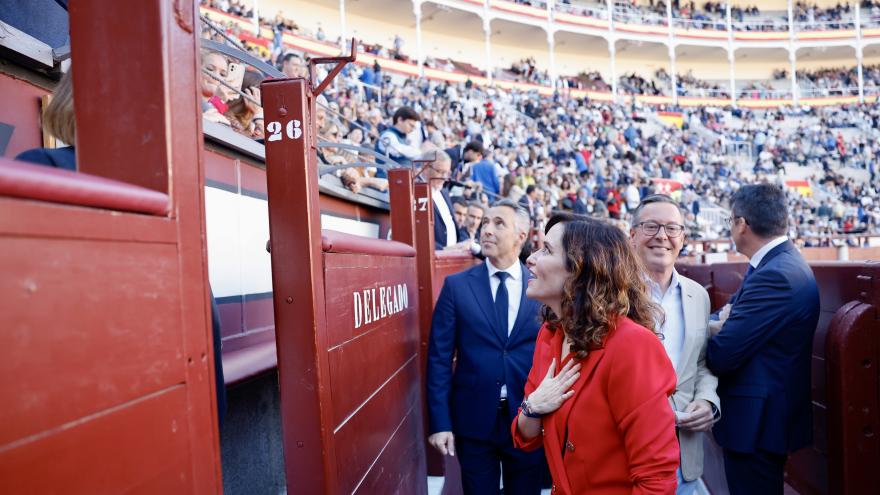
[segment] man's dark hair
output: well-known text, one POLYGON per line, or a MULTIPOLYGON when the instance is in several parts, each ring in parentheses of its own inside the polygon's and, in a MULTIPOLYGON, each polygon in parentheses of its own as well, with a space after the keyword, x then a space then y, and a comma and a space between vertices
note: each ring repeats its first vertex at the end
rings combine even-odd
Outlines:
POLYGON ((664 194, 653 194, 644 198, 633 212, 632 215, 633 220, 632 222, 634 227, 638 225, 640 216, 644 207, 651 204, 662 203, 667 203, 676 206, 680 213, 683 221, 685 220, 686 216, 685 212, 679 203, 677 202, 669 196, 664 194))
POLYGON ((532 184, 531 184, 527 186, 525 192, 526 195, 530 195, 532 193, 536 190, 536 186, 532 184))
POLYGON ((464 146, 463 152, 472 151, 480 154, 481 155, 485 154, 483 146, 481 142, 477 141, 470 141, 464 146))
POLYGON ((454 206, 456 205, 466 207, 468 206, 468 203, 466 199, 460 196, 453 196, 455 197, 451 197, 451 202, 454 206))
POLYGON ((733 217, 743 217, 755 234, 763 238, 767 238, 785 235, 788 227, 788 217, 786 200, 784 192, 781 188, 770 184, 756 184, 742 186, 733 196, 731 201, 733 217))
POLYGON ((404 106, 397 109, 392 118, 392 125, 397 124, 401 120, 411 120, 420 121, 420 117, 418 113, 413 109, 409 107, 404 106))

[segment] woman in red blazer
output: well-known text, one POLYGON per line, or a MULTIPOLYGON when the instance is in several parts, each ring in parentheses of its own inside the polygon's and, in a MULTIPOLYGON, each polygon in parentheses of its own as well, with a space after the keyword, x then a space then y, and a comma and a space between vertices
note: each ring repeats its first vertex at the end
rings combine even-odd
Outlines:
POLYGON ((526 263, 534 277, 528 281, 527 296, 543 303, 545 324, 540 330, 520 412, 512 425, 514 445, 527 451, 544 446, 554 483, 554 494, 675 494, 679 452, 673 412, 668 401, 676 386, 675 372, 654 329, 655 317, 660 308, 649 301, 640 266, 621 230, 612 225, 580 216, 566 214, 553 216, 547 224, 544 248, 531 256, 526 263))

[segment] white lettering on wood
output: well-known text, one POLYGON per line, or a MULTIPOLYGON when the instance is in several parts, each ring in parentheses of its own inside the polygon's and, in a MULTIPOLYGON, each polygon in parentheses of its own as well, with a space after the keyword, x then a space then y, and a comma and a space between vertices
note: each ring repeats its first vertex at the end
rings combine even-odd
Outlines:
POLYGON ((408 308, 408 292, 406 284, 399 284, 392 286, 384 286, 378 287, 378 295, 376 288, 370 288, 357 292, 353 292, 353 298, 354 328, 357 329, 363 326, 394 315, 408 308))
POLYGON ((364 323, 367 324, 371 323, 373 321, 372 318, 370 302, 370 293, 369 289, 363 291, 364 309, 364 323))

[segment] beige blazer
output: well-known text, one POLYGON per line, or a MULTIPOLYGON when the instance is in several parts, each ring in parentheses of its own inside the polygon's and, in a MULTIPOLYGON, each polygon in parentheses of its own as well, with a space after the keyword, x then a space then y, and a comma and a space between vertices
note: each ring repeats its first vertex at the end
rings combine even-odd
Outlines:
MULTIPOLYGON (((697 282, 679 275, 685 326, 685 340, 683 350, 676 367, 677 383, 676 390, 670 401, 674 410, 683 412, 688 404, 698 399, 706 400, 715 405, 720 412, 721 404, 716 391, 718 380, 708 369, 705 362, 706 348, 710 335, 708 325, 710 310, 710 301, 707 291, 697 282)), ((703 433, 679 430, 682 478, 686 481, 691 481, 701 477, 703 469, 703 433)))

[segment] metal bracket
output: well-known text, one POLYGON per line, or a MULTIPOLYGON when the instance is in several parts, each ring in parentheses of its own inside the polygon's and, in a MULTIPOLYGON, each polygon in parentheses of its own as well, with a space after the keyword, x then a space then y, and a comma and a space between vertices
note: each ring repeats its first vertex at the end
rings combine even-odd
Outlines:
POLYGON ((436 161, 437 157, 437 153, 435 150, 432 159, 418 159, 412 160, 412 166, 413 174, 412 179, 414 183, 420 178, 423 171, 432 163, 436 161), (423 164, 417 171, 416 168, 418 164, 423 164))
POLYGON ((315 75, 315 67, 320 64, 336 64, 324 80, 312 90, 312 96, 316 97, 321 94, 332 81, 336 77, 346 64, 355 62, 357 53, 357 40, 352 37, 351 44, 351 53, 347 56, 310 58, 308 67, 309 73, 309 82, 314 81, 315 75))

